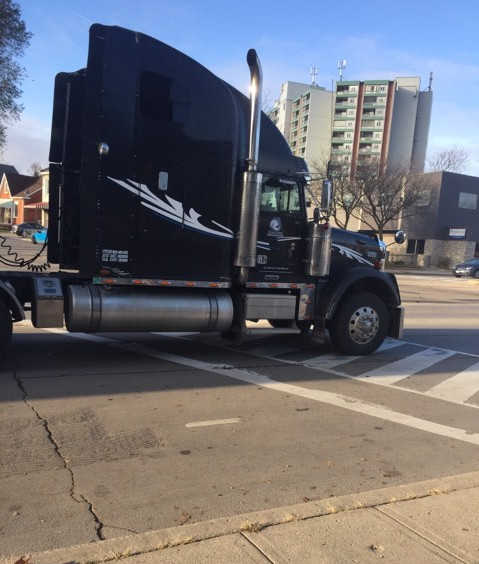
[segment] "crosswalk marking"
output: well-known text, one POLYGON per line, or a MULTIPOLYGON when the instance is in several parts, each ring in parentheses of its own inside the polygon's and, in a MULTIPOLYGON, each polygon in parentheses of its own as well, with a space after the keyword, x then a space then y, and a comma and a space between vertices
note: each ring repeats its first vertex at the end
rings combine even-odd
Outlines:
POLYGON ((463 403, 479 391, 479 362, 472 366, 453 376, 425 392, 425 394, 436 398, 463 403))
MULTIPOLYGON (((329 372, 343 377, 383 386, 397 388, 416 394, 423 394, 450 402, 463 404, 479 391, 479 363, 463 371, 428 390, 422 391, 405 386, 401 387, 401 382, 415 378, 421 378, 421 372, 457 354, 457 352, 445 349, 417 346, 423 349, 398 360, 384 364, 371 370, 367 370, 360 374, 351 374, 345 371, 347 367, 366 358, 361 356, 345 356, 338 352, 328 353, 303 360, 290 360, 283 358, 279 360, 291 364, 298 364, 311 369, 329 372)), ((261 339, 257 339, 257 347, 249 347, 246 353, 267 358, 277 358, 300 348, 281 344, 261 346, 261 339)), ((370 358, 374 356, 412 343, 390 339, 387 339, 370 358)), ((477 404, 467 404, 473 407, 479 408, 477 404)))
MULTIPOLYGON (((345 356, 338 352, 336 353, 332 353, 320 355, 306 360, 301 363, 304 366, 317 369, 325 370, 329 370, 342 367, 341 365, 350 363, 363 357, 356 356, 345 356)), ((399 341, 388 340, 383 343, 377 352, 383 352, 397 347, 403 344, 399 341)))
MULTIPOLYGON (((273 359, 292 365, 297 365, 351 379, 419 394, 462 405, 466 404, 470 407, 479 408, 479 400, 468 401, 479 392, 479 362, 474 362, 479 356, 438 348, 425 347, 388 338, 376 352, 368 357, 347 357, 339 353, 333 352, 311 357, 311 344, 305 347, 299 344, 294 345, 283 342, 272 343, 270 334, 267 338, 256 337, 248 342, 247 350, 237 349, 243 353, 264 358, 273 359), (461 371, 449 375, 441 382, 435 385, 428 378, 434 371, 436 364, 438 376, 445 373, 445 368, 439 364, 447 361, 461 371), (294 360, 282 357, 297 352, 294 360)), ((50 332, 88 340, 121 346, 126 349, 134 350, 138 345, 119 344, 117 340, 95 335, 68 333, 61 329, 46 329, 50 332)), ((162 337, 195 341, 200 334, 196 333, 157 333, 162 337)), ((209 335, 208 339, 202 340, 207 345, 223 348, 232 348, 231 343, 225 342, 217 336, 209 335)), ((165 357, 160 353, 150 352, 149 356, 165 357)))
POLYGON ((474 445, 479 445, 479 433, 474 433, 464 429, 452 427, 423 419, 407 414, 391 410, 383 406, 364 401, 360 399, 322 390, 316 390, 274 380, 269 377, 250 369, 201 361, 201 360, 160 351, 154 350, 137 343, 127 343, 99 337, 82 334, 70 334, 65 332, 66 336, 109 344, 124 350, 205 371, 220 374, 228 378, 238 380, 280 392, 335 406, 350 411, 392 422, 437 435, 454 439, 474 445))
POLYGON ((429 348, 382 367, 373 370, 364 375, 354 377, 360 380, 382 385, 392 385, 437 363, 453 355, 455 352, 438 349, 429 348))
MULTIPOLYGON (((260 357, 280 360, 286 363, 299 365, 316 370, 327 372, 344 377, 378 385, 397 388, 416 394, 423 394, 450 402, 463 404, 479 391, 479 362, 428 390, 417 390, 410 387, 401 386, 401 380, 408 381, 412 378, 422 378, 420 372, 431 368, 435 365, 458 354, 457 351, 438 348, 425 347, 392 339, 386 339, 376 352, 367 357, 372 360, 379 355, 388 351, 412 345, 423 349, 392 362, 387 362, 376 368, 355 374, 345 371, 356 363, 364 362, 365 356, 345 356, 338 352, 334 352, 307 358, 303 360, 283 358, 286 354, 302 350, 299 346, 292 346, 282 343, 270 344, 268 335, 268 344, 262 345, 263 339, 259 337, 249 343, 248 349, 242 352, 260 357)), ((217 346, 224 347, 226 343, 220 339, 207 343, 217 346)), ((470 403, 469 406, 479 408, 479 405, 470 403)), ((187 339, 189 335, 186 334, 182 337, 187 339)), ((465 355, 473 357, 477 355, 465 355)))

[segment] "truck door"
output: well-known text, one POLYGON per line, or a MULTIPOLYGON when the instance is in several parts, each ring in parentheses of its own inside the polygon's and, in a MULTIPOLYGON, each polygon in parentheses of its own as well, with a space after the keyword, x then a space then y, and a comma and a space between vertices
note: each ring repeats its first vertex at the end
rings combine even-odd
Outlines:
POLYGON ((250 273, 250 278, 259 281, 296 282, 302 280, 304 276, 304 267, 303 263, 305 235, 307 223, 302 189, 296 180, 271 176, 265 176, 262 188, 258 237, 257 246, 257 261, 256 268, 250 273))

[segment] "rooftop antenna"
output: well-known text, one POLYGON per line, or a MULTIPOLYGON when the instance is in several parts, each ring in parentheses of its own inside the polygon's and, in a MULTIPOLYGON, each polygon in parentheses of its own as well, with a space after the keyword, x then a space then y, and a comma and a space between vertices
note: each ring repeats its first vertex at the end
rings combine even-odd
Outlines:
POLYGON ((317 85, 316 81, 316 77, 318 74, 318 68, 316 67, 311 67, 310 69, 311 81, 311 85, 314 87, 318 86, 317 85))
POLYGON ((347 61, 344 59, 338 61, 339 77, 339 81, 342 81, 343 77, 343 71, 346 67, 347 61))
POLYGON ((429 80, 428 91, 431 91, 432 89, 433 75, 433 71, 431 71, 429 76, 429 80))

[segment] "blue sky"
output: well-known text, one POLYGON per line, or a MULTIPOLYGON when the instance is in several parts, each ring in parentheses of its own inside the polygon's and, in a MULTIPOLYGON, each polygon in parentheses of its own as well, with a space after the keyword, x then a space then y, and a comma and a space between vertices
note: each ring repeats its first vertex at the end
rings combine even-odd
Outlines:
POLYGON ((344 0, 337 2, 306 0, 291 2, 264 0, 234 2, 226 0, 80 0, 17 0, 28 28, 35 34, 21 62, 27 71, 22 100, 24 107, 21 121, 8 128, 8 145, 0 161, 15 165, 21 173, 27 173, 33 161, 47 167, 54 78, 57 72, 78 70, 86 65, 89 26, 93 23, 122 26, 148 34, 184 52, 242 91, 247 92, 249 72, 245 59, 247 50, 254 46, 260 57, 263 70, 265 96, 272 100, 279 96, 281 84, 287 80, 309 83, 311 66, 318 67, 317 83, 328 88, 338 78, 337 63, 339 59, 347 59, 344 79, 359 80, 379 78, 392 79, 398 76, 421 76, 421 89, 427 89, 430 70, 434 73, 433 85, 434 98, 428 148, 429 155, 440 149, 461 146, 470 152, 471 165, 467 173, 479 176, 479 0, 344 0))

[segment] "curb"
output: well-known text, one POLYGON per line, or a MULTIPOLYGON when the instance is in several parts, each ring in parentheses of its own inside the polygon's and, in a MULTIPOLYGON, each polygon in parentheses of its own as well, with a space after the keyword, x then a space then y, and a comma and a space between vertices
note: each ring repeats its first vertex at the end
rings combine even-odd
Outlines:
MULTIPOLYGON (((96 564, 118 560, 188 544, 239 533, 258 532, 267 527, 310 519, 327 515, 388 505, 411 500, 431 497, 479 487, 479 472, 475 472, 353 494, 250 513, 143 533, 119 537, 97 542, 30 554, 28 561, 32 564, 71 563, 80 564, 96 564)), ((6 564, 13 564, 18 557, 12 557, 6 560, 6 564)))

